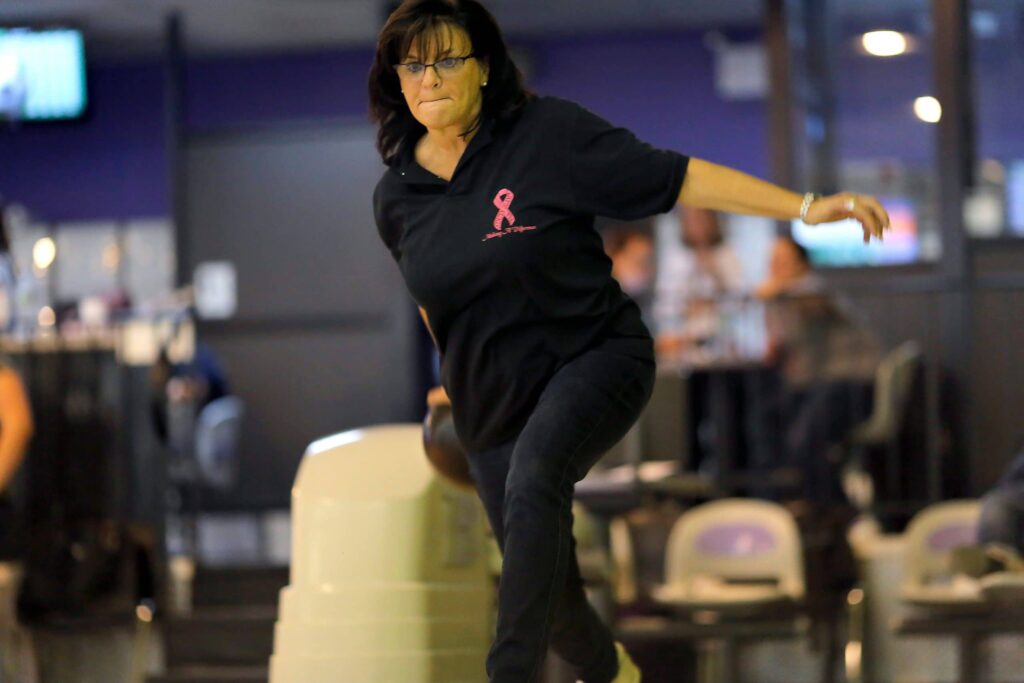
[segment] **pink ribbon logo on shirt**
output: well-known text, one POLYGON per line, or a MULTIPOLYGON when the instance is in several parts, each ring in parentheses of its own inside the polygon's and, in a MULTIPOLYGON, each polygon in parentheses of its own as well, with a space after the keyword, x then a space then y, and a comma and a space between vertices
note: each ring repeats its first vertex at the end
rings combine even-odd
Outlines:
POLYGON ((503 221, 507 220, 510 225, 513 225, 515 221, 515 215, 509 210, 515 195, 510 189, 501 189, 496 195, 492 203, 498 208, 498 212, 493 222, 495 230, 502 230, 501 226, 503 221))
POLYGON ((515 195, 510 189, 503 188, 494 196, 493 203, 498 211, 493 221, 493 225, 495 232, 489 233, 484 237, 482 241, 486 241, 495 238, 501 238, 507 235, 512 234, 535 230, 537 226, 514 226, 515 217, 510 208, 515 195), (502 225, 506 220, 509 224, 509 227, 503 229, 502 225))

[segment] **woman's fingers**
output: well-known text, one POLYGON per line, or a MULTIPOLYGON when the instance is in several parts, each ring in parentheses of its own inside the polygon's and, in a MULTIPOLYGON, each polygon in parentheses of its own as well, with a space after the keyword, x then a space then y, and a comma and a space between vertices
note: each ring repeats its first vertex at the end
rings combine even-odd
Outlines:
POLYGON ((867 197, 866 199, 869 205, 875 213, 884 230, 889 230, 891 226, 889 215, 881 203, 874 197, 867 197))
POLYGON ((884 231, 889 227, 889 218, 887 212, 874 197, 849 193, 843 193, 836 196, 840 207, 839 212, 842 217, 855 219, 861 224, 864 235, 864 243, 869 242, 871 238, 883 239, 884 231))
POLYGON ((809 215, 815 215, 812 224, 837 221, 844 219, 853 219, 858 221, 862 227, 865 244, 873 238, 881 240, 884 236, 884 232, 890 228, 890 218, 886 210, 876 198, 868 195, 860 195, 853 193, 840 193, 826 198, 813 205, 809 215))
POLYGON ((869 242, 872 237, 882 238, 882 225, 878 218, 865 198, 859 197, 855 195, 846 195, 843 200, 843 204, 849 215, 857 220, 861 223, 864 233, 864 239, 865 243, 869 242))

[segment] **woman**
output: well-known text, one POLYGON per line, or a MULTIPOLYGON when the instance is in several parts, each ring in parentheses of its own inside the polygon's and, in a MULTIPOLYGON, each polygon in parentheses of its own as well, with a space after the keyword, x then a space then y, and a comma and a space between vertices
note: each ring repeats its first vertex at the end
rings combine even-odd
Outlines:
POLYGON ((573 486, 603 453, 626 433, 650 395, 654 375, 653 342, 636 306, 616 285, 593 222, 595 214, 627 221, 671 209, 675 203, 789 219, 802 214, 811 224, 854 216, 864 225, 864 237, 880 236, 889 219, 874 199, 843 194, 814 201, 724 167, 649 146, 571 102, 529 94, 491 15, 475 0, 408 0, 391 15, 381 32, 369 81, 371 116, 379 124, 378 148, 388 168, 373 194, 377 225, 427 323, 442 357, 442 382, 451 399, 457 432, 469 454, 470 468, 504 557, 499 593, 497 634, 486 664, 491 683, 529 683, 535 680, 549 642, 586 683, 639 681, 639 672, 585 600, 571 536, 573 486))
POLYGON ((744 286, 742 267, 739 257, 726 240, 716 212, 691 206, 680 206, 681 242, 685 248, 677 253, 670 253, 658 275, 656 309, 658 313, 656 346, 659 356, 671 362, 680 360, 680 354, 711 343, 719 332, 719 303, 723 297, 740 295, 744 286))
POLYGON ((764 301, 770 301, 781 297, 818 294, 824 292, 825 282, 814 272, 809 253, 805 248, 789 236, 779 236, 774 240, 770 257, 768 277, 756 288, 755 296, 764 301))

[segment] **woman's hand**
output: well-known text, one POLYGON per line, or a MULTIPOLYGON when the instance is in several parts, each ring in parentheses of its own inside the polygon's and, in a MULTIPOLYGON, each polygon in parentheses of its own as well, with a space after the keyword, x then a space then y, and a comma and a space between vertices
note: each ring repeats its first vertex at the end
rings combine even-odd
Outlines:
POLYGON ((812 225, 843 220, 853 218, 862 225, 864 243, 868 243, 871 238, 883 240, 883 233, 890 228, 889 216, 879 202, 871 196, 845 192, 817 199, 810 205, 805 222, 812 225))

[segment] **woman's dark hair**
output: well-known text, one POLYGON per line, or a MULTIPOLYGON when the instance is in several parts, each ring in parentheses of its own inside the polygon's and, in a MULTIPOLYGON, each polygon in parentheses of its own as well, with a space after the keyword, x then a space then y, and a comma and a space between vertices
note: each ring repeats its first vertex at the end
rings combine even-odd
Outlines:
MULTIPOLYGON (((510 56, 499 27, 491 14, 477 0, 406 0, 391 14, 380 33, 368 84, 371 120, 378 124, 377 147, 386 165, 394 164, 404 144, 421 136, 425 129, 412 115, 402 94, 398 76, 394 68, 414 46, 422 56, 445 29, 460 28, 468 35, 475 58, 489 65, 488 84, 483 90, 482 117, 493 117, 499 120, 507 119, 519 111, 532 95, 523 85, 522 75, 510 56)), ((468 134, 480 126, 477 120, 464 134, 468 134)))

